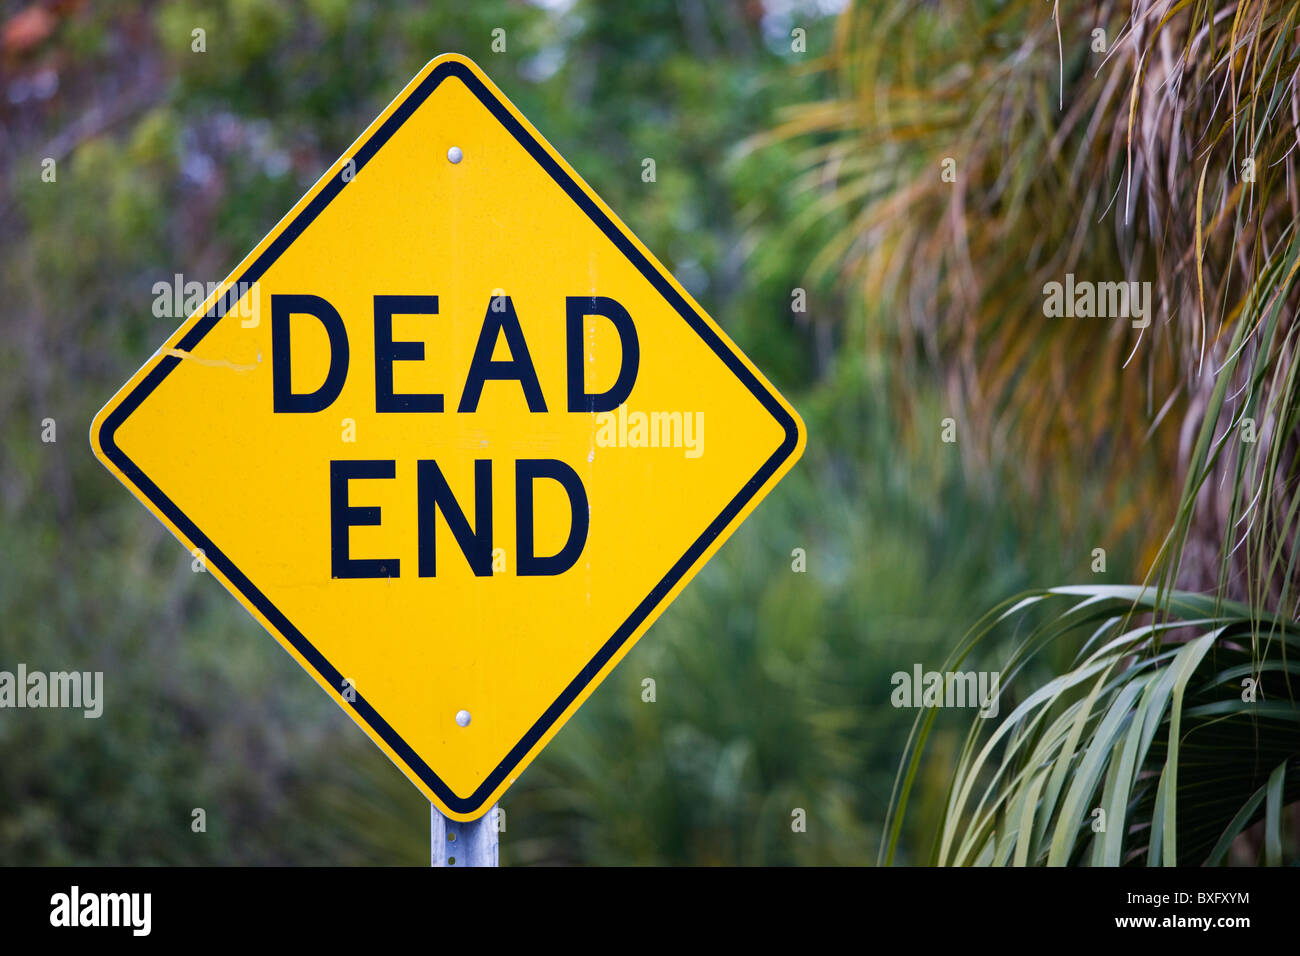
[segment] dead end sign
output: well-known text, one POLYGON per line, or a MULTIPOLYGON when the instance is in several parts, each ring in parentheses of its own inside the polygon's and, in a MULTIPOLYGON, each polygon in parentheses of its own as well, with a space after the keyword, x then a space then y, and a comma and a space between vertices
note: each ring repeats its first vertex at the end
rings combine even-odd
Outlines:
POLYGON ((206 566, 447 816, 476 819, 498 798, 801 454, 806 437, 797 413, 476 65, 448 54, 430 62, 296 205, 94 418, 90 438, 97 456, 206 566))

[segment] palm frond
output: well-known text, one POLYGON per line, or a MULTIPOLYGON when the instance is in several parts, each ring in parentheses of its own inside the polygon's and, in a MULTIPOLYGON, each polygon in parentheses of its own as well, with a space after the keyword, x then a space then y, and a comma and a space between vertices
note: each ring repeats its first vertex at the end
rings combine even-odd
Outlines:
MULTIPOLYGON (((1286 844, 1294 858, 1297 833, 1284 842, 1281 807, 1300 798, 1300 709, 1293 691, 1300 668, 1300 626, 1245 606, 1183 591, 1157 596, 1151 588, 1079 586, 1033 591, 984 618, 946 665, 951 669, 1033 610, 1043 620, 1007 659, 1001 686, 1015 686, 1013 678, 1047 647, 1064 643, 1079 647, 1072 668, 1020 699, 1000 722, 976 719, 960 753, 931 860, 940 865, 1128 864, 1195 865, 1223 863, 1231 843, 1251 826, 1264 821, 1264 862, 1281 862, 1286 844)), ((935 712, 919 715, 908 743, 881 858, 892 863, 901 817, 935 712)))

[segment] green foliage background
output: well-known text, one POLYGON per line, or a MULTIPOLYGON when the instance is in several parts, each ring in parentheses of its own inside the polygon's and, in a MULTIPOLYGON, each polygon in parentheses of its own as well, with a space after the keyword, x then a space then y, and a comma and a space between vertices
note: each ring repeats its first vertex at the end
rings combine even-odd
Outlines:
MULTIPOLYGON (((210 576, 192 573, 190 557, 93 458, 85 437, 92 415, 178 323, 152 315, 153 285, 174 275, 219 281, 432 55, 452 50, 472 56, 802 411, 810 434, 807 455, 505 797, 504 864, 767 864, 874 862, 894 777, 914 713, 890 707, 893 671, 939 667, 967 626, 1010 593, 1064 579, 1129 580, 1131 541, 1102 539, 1103 516, 1084 512, 1059 529, 1051 498, 1022 499, 1011 462, 989 453, 978 471, 961 467, 962 446, 939 441, 940 421, 954 412, 939 374, 907 383, 908 416, 894 415, 896 357, 854 333, 880 303, 808 275, 809 263, 842 222, 828 214, 796 232, 814 198, 788 188, 806 144, 744 145, 775 126, 782 109, 826 94, 827 76, 809 68, 830 46, 834 18, 785 4, 583 0, 551 9, 520 2, 431 3, 326 0, 51 5, 51 28, 32 45, 4 49, 0 119, 0 668, 104 670, 107 708, 99 721, 68 711, 0 711, 0 864, 425 864, 429 808, 418 792, 210 576), (1091 549, 1106 546, 1110 573, 1091 574, 1091 549), (52 96, 27 92, 52 69, 59 81, 52 96), (57 158, 57 183, 41 182, 41 159, 57 158), (657 183, 641 181, 641 158, 656 158, 657 183), (807 53, 791 51, 792 27, 807 30, 807 53), (807 289, 808 313, 791 312, 793 289, 807 289), (41 442, 42 419, 57 420, 57 443, 41 442), (791 571, 792 549, 806 549, 808 573, 791 571), (642 678, 656 679, 657 702, 641 702, 642 678), (206 809, 207 833, 190 829, 194 807, 206 809), (193 28, 206 29, 206 53, 191 52, 193 28), (506 30, 507 52, 491 52, 493 29, 506 30), (794 809, 806 810, 807 832, 791 829, 794 809)), ((913 796, 898 858, 919 860, 928 852, 947 782, 943 753, 955 753, 970 714, 940 714, 931 743, 940 756, 913 796)), ((1032 685, 1033 671, 1003 693, 1006 710, 1032 685)), ((1 8, 9 22, 33 5, 9 2, 1 8)), ((1091 480, 1075 475, 1077 513, 1091 480)), ((972 668, 997 669, 994 645, 972 668)))

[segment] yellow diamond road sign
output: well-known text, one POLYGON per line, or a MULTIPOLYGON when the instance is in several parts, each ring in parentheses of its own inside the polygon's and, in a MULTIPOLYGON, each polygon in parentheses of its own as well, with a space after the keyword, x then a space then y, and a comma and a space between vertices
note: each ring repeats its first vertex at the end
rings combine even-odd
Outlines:
POLYGON ((204 564, 445 814, 466 821, 485 813, 795 460, 805 444, 797 413, 473 62, 450 54, 434 59, 95 417, 90 434, 96 454, 204 564))

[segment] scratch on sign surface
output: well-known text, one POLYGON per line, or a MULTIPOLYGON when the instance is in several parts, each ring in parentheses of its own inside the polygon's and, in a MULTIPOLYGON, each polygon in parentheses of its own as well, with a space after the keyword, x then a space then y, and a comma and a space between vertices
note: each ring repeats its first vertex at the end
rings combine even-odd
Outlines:
POLYGON ((250 365, 236 363, 225 359, 209 359, 201 358, 188 351, 173 348, 163 349, 163 354, 169 356, 196 362, 204 366, 228 368, 240 372, 246 372, 256 370, 258 362, 250 365))

